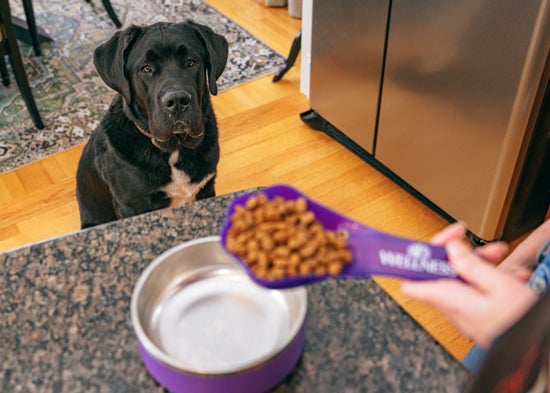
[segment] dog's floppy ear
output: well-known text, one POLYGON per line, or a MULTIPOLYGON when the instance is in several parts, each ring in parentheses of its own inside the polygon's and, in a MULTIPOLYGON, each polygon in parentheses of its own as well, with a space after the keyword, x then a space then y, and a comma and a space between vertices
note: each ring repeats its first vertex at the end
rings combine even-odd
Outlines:
POLYGON ((132 98, 130 82, 125 69, 129 53, 132 46, 143 30, 139 27, 133 25, 124 30, 117 32, 106 42, 97 47, 94 52, 94 64, 100 76, 107 85, 122 95, 125 99, 127 103, 131 103, 132 98))
POLYGON ((227 62, 228 54, 228 43, 224 37, 216 33, 208 27, 188 20, 188 25, 196 32, 207 52, 207 72, 209 88, 212 95, 217 95, 217 89, 216 80, 220 77, 224 70, 227 62))

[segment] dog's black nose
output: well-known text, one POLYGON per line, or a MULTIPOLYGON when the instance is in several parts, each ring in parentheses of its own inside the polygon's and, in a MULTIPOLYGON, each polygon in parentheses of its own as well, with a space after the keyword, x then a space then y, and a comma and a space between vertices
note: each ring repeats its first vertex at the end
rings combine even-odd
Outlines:
POLYGON ((188 108, 191 102, 191 95, 184 91, 171 91, 173 92, 168 92, 164 94, 161 98, 161 102, 164 107, 171 112, 184 111, 188 108))

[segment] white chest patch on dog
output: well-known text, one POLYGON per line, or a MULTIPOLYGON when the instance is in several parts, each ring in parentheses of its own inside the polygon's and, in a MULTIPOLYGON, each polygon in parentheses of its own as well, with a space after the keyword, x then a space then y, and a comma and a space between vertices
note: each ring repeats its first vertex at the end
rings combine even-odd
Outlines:
POLYGON ((198 183, 192 183, 188 174, 181 170, 176 168, 175 165, 179 157, 179 152, 175 151, 170 157, 169 162, 171 169, 171 181, 163 187, 163 189, 171 199, 170 206, 175 206, 194 201, 198 193, 206 184, 210 180, 214 177, 215 173, 211 173, 198 183))

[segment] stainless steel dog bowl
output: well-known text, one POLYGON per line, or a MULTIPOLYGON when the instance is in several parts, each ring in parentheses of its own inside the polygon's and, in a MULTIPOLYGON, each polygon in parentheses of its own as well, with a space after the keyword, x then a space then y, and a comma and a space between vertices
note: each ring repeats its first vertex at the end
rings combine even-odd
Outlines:
POLYGON ((290 290, 269 290, 255 284, 222 248, 219 237, 213 236, 187 242, 167 251, 153 261, 144 271, 135 285, 131 303, 131 319, 137 337, 139 350, 146 368, 159 384, 173 392, 263 392, 275 386, 292 370, 302 353, 307 302, 307 295, 304 287, 290 290))

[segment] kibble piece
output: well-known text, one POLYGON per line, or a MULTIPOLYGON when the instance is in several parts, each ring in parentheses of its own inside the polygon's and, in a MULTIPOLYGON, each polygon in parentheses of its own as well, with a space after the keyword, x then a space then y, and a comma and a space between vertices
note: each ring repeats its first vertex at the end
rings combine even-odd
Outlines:
POLYGON ((247 247, 248 251, 257 251, 261 248, 260 247, 258 240, 255 238, 250 238, 247 242, 247 247))
POLYGON ((300 224, 306 226, 314 222, 315 220, 315 216, 313 212, 309 211, 307 212, 305 212, 301 215, 299 217, 300 224))
POLYGON ((259 198, 256 196, 252 196, 246 201, 245 205, 246 209, 250 210, 254 210, 259 204, 259 198))
POLYGON ((264 235, 259 238, 262 250, 268 252, 274 249, 275 245, 274 241, 268 236, 270 235, 264 235))
POLYGON ((277 258, 273 259, 273 263, 272 263, 275 268, 285 268, 287 265, 287 260, 286 258, 276 257, 277 258))
POLYGON ((288 259, 289 259, 289 267, 293 266, 298 267, 301 261, 301 258, 299 254, 295 252, 294 252, 292 253, 291 253, 288 259))
POLYGON ((298 266, 296 265, 289 265, 286 270, 287 276, 297 276, 299 275, 298 266))
POLYGON ((351 252, 347 249, 341 248, 343 249, 340 249, 335 252, 334 259, 337 260, 341 261, 345 263, 348 263, 352 261, 352 256, 351 252))
POLYGON ((307 201, 302 197, 301 197, 295 200, 295 211, 299 213, 303 213, 303 212, 307 211, 307 201))
POLYGON ((312 239, 306 243, 299 251, 300 255, 305 258, 309 258, 313 256, 317 250, 319 246, 319 245, 316 240, 312 239))
POLYGON ((343 267, 343 263, 337 262, 332 262, 328 264, 327 268, 328 274, 335 275, 339 274, 342 271, 343 267))
POLYGON ((276 257, 283 258, 286 260, 289 258, 290 254, 290 249, 281 245, 280 245, 273 250, 273 255, 276 257))
POLYGON ((285 244, 291 238, 291 234, 289 230, 279 230, 275 232, 274 232, 272 236, 273 241, 277 243, 278 244, 285 244))
POLYGON ((312 268, 310 264, 308 263, 302 263, 299 265, 299 269, 298 269, 301 275, 307 275, 312 273, 312 268))
POLYGON ((257 261, 257 265, 263 268, 267 268, 269 265, 269 258, 267 253, 263 252, 258 252, 257 261))
POLYGON ((293 250, 294 250, 298 249, 304 245, 308 240, 307 232, 303 230, 300 230, 295 233, 297 234, 290 239, 289 238, 288 247, 293 250))
POLYGON ((320 265, 315 266, 314 271, 315 274, 318 275, 324 275, 328 274, 328 272, 325 266, 318 264, 320 265))

